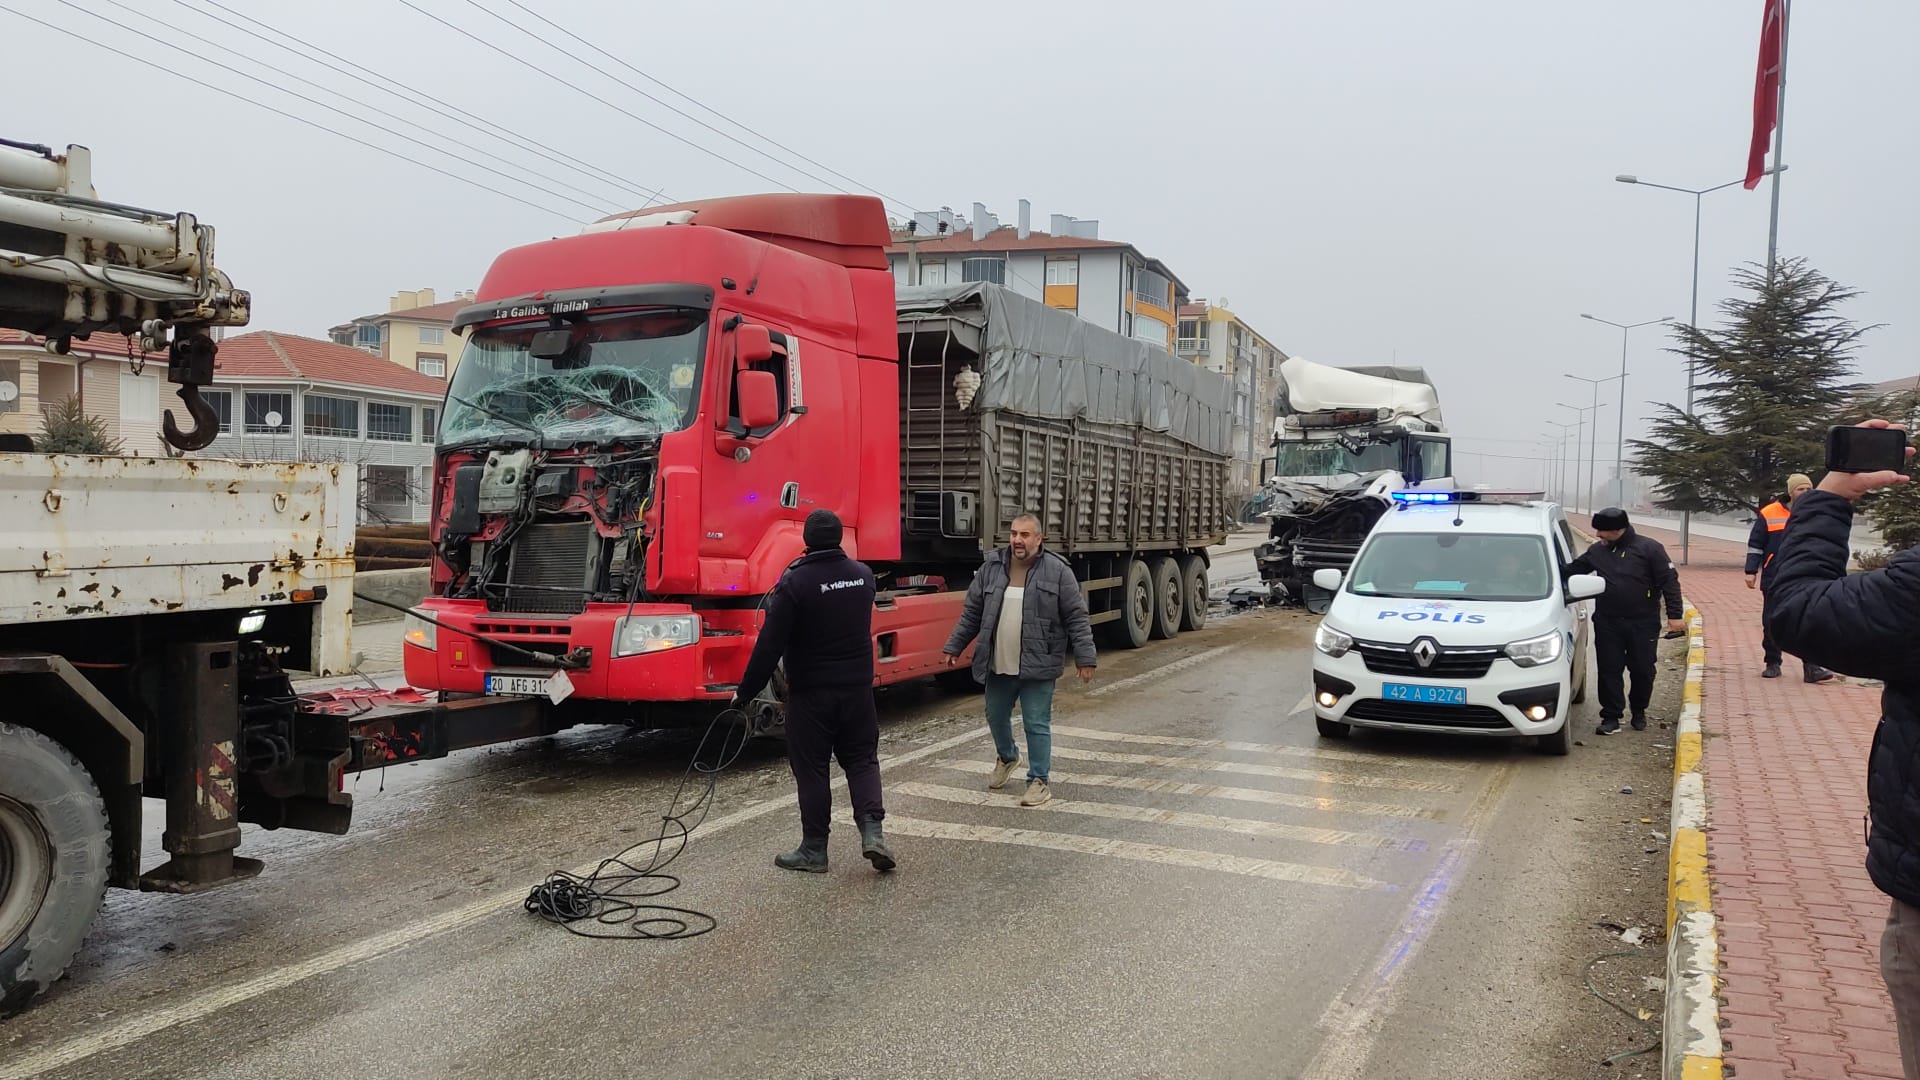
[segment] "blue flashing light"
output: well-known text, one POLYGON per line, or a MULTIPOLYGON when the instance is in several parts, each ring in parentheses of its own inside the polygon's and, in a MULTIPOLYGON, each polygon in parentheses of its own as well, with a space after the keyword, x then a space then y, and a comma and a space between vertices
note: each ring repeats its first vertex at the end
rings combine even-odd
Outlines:
POLYGON ((1394 491, 1389 494, 1394 501, 1413 504, 1439 504, 1455 502, 1457 493, 1449 491, 1394 491))

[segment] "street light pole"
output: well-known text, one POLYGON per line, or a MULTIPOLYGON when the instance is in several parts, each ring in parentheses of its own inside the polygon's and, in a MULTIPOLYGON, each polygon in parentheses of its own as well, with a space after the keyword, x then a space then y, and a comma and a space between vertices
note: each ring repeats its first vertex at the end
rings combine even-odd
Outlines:
MULTIPOLYGON (((1744 180, 1735 180, 1704 189, 1693 189, 1648 182, 1630 174, 1620 174, 1614 179, 1618 182, 1692 195, 1695 200, 1695 214, 1689 328, 1697 331, 1702 209, 1704 195, 1742 184, 1744 180)), ((1694 411, 1694 392, 1698 357, 1690 339, 1687 366, 1686 414, 1691 418, 1694 411)), ((1681 518, 1682 566, 1690 563, 1690 510, 1683 510, 1681 518)), ((1786 171, 1787 165, 1774 165, 1765 170, 1766 175, 1786 171)))
MULTIPOLYGON (((1586 408, 1565 403, 1557 403, 1558 407, 1567 408, 1575 412, 1580 418, 1580 430, 1576 430, 1576 453, 1573 483, 1577 493, 1581 482, 1579 474, 1579 448, 1582 431, 1588 426, 1584 415, 1604 407, 1597 399, 1598 383, 1610 380, 1582 380, 1594 383, 1594 403, 1586 408)), ((1589 514, 1593 511, 1592 496, 1597 448, 1597 414, 1592 426, 1593 432, 1588 434, 1589 448, 1587 467, 1586 504, 1584 508, 1589 514)), ((1568 376, 1574 378, 1582 378, 1577 376, 1568 376)))
POLYGON ((1555 436, 1555 451, 1557 462, 1558 501, 1564 505, 1567 500, 1568 492, 1565 473, 1566 467, 1566 440, 1568 431, 1576 428, 1575 424, 1549 420, 1549 424, 1559 429, 1555 436))
POLYGON ((1631 329, 1674 321, 1672 316, 1630 324, 1623 324, 1582 312, 1582 318, 1619 328, 1622 332, 1622 346, 1619 395, 1620 401, 1616 441, 1616 476, 1617 494, 1624 495, 1623 444, 1624 440, 1625 387, 1627 373, 1628 333, 1631 329))

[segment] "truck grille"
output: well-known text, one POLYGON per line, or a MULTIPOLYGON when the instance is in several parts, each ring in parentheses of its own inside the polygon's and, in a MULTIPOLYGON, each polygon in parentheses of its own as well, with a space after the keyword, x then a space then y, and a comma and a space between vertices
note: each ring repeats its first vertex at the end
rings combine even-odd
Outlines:
POLYGON ((1498 710, 1485 706, 1450 706, 1387 701, 1378 699, 1364 699, 1353 702, 1346 715, 1352 720, 1486 730, 1512 730, 1512 725, 1498 710))
POLYGON ((1497 648, 1450 649, 1441 647, 1430 666, 1420 668, 1407 645, 1359 642, 1355 644, 1370 672, 1384 675, 1454 679, 1475 679, 1485 677, 1500 652, 1497 648))
POLYGON ((585 609, 588 585, 587 578, 591 547, 598 538, 590 521, 531 524, 522 528, 513 538, 508 570, 509 590, 494 609, 518 613, 580 614, 585 609))

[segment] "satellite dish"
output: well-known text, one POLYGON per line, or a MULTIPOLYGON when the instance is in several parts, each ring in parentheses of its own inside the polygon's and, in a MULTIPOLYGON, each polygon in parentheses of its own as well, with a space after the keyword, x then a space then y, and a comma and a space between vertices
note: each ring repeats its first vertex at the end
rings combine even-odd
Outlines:
POLYGON ((276 428, 282 425, 283 421, 283 416, 278 410, 266 412, 264 419, 266 426, 276 428))
POLYGON ((12 402, 18 398, 19 388, 14 382, 0 380, 0 403, 12 402))

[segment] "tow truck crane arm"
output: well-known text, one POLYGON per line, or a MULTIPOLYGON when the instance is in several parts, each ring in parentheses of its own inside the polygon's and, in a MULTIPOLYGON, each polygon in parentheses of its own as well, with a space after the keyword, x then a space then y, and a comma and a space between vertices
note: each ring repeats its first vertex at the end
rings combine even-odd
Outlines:
POLYGON ((217 416, 198 391, 212 382, 217 349, 210 327, 246 325, 250 317, 250 297, 214 265, 214 230, 188 213, 167 213, 99 200, 92 184, 90 150, 76 145, 57 155, 50 147, 0 139, 0 326, 42 336, 50 352, 65 354, 73 340, 103 329, 138 339, 142 350, 168 354, 168 376, 194 424, 183 431, 168 409, 162 425, 167 442, 180 450, 201 450, 217 436, 217 416))

